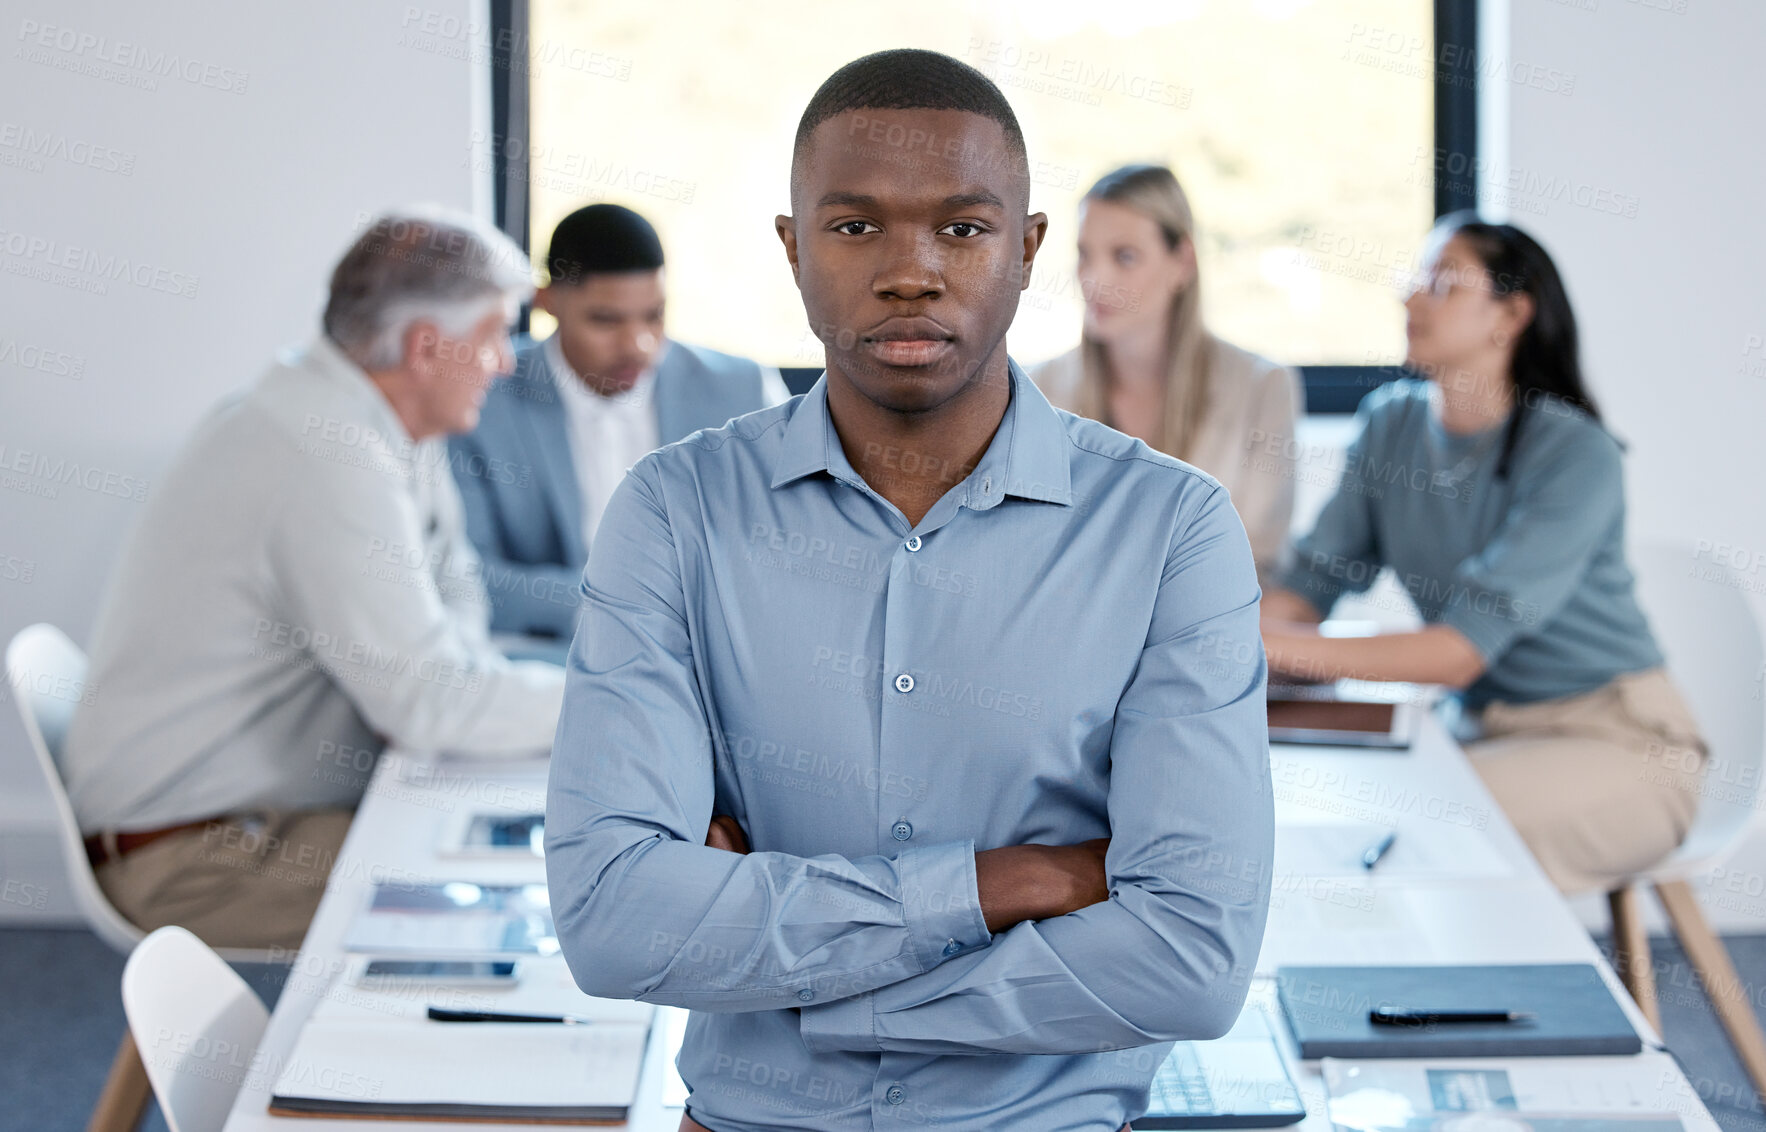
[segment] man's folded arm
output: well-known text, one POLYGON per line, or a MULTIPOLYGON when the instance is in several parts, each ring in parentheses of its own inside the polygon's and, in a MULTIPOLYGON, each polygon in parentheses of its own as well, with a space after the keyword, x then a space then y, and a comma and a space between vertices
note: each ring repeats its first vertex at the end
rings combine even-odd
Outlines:
POLYGON ((726 1012, 780 1009, 866 992, 932 969, 953 937, 980 942, 989 938, 978 902, 973 843, 956 841, 915 848, 895 858, 798 857, 769 851, 742 855, 704 846, 714 801, 713 748, 688 636, 684 595, 668 520, 649 460, 636 466, 612 497, 591 553, 583 584, 583 619, 567 664, 565 702, 551 760, 546 856, 553 911, 563 952, 579 985, 591 994, 726 1012))
POLYGON ((963 952, 935 970, 872 992, 802 1009, 801 1034, 811 1051, 885 1051, 930 1054, 1088 1052, 1224 1034, 1243 1005, 1263 934, 1270 886, 1273 818, 1257 587, 1246 535, 1223 490, 1216 490, 1172 546, 1139 667, 1117 706, 1111 751, 1110 844, 1106 862, 1111 898, 1067 915, 1016 925, 983 949, 963 952))

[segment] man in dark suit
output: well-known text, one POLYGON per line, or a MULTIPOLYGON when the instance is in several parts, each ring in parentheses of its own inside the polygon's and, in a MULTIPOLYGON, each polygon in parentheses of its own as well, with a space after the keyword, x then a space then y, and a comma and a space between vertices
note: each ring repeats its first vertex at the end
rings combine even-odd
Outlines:
POLYGON ((651 450, 788 397, 777 370, 740 357, 669 340, 664 335, 664 258, 657 232, 641 215, 617 205, 596 203, 566 216, 553 233, 547 259, 550 282, 535 294, 535 306, 558 321, 556 334, 520 349, 514 374, 488 394, 475 432, 452 439, 452 466, 465 504, 468 535, 482 558, 494 631, 569 639, 574 633, 580 574, 602 512, 628 466, 651 450))

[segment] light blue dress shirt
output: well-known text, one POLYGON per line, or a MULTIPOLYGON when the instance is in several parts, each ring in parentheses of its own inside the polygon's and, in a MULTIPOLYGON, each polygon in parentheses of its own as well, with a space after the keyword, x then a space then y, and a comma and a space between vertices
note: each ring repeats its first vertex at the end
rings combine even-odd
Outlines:
MULTIPOLYGON (((585 570, 583 618, 569 658, 566 698, 551 765, 546 861, 561 944, 579 984, 591 993, 692 1009, 679 1062, 695 1117, 716 1132, 867 1130, 904 1123, 964 1129, 1112 1130, 1141 1112, 1167 1041, 1220 1035, 1239 1014, 1261 942, 1269 892, 1272 810, 1256 575, 1243 526, 1216 480, 1100 424, 1054 409, 1013 364, 1010 405, 982 460, 914 526, 849 463, 828 414, 825 377, 806 395, 664 448, 637 463, 612 499, 585 570), (1023 843, 1071 844, 1108 835, 1109 900, 990 936, 978 904, 974 851, 1023 843), (714 813, 736 816, 755 850, 743 857, 702 845, 714 813)), ((915 452, 881 452, 883 465, 912 470, 915 452)))

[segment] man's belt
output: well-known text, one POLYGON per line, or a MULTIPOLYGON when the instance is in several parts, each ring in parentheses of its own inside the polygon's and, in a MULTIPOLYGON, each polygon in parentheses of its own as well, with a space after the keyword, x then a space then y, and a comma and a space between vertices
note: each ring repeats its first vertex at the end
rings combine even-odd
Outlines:
POLYGON ((204 828, 221 819, 209 818, 151 830, 123 832, 107 831, 85 837, 84 846, 88 859, 94 868, 123 857, 160 839, 178 833, 204 828))

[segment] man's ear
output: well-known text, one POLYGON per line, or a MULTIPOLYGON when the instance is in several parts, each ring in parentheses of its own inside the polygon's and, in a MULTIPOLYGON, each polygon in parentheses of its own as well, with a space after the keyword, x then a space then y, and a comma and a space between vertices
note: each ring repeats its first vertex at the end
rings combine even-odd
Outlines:
POLYGON ((427 375, 433 371, 433 362, 440 352, 442 347, 440 328, 435 323, 425 320, 417 320, 408 325, 402 337, 403 367, 411 372, 427 375))
POLYGON ((1047 235, 1048 219, 1045 213, 1038 212, 1027 217, 1025 223, 1022 250, 1020 290, 1027 290, 1030 284, 1034 258, 1047 235))
POLYGON ((556 319, 558 314, 552 306, 553 292, 553 287, 550 283, 537 289, 534 293, 532 303, 533 309, 544 312, 556 319))
POLYGON ((775 219, 775 230, 784 246, 787 258, 793 274, 794 282, 801 291, 800 268, 794 218, 787 215, 777 215, 775 219))

